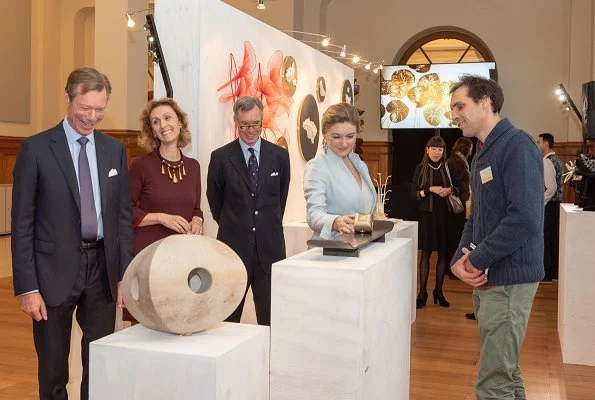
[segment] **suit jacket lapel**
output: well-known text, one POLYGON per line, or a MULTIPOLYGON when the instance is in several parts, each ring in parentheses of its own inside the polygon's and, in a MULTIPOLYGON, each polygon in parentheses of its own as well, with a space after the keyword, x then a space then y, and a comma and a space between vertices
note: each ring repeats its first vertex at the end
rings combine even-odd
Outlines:
POLYGON ((272 150, 269 145, 269 144, 265 139, 261 139, 261 144, 259 161, 258 180, 258 184, 256 192, 258 193, 263 186, 267 178, 267 176, 270 172, 270 166, 272 162, 272 158, 271 154, 272 150))
POLYGON ((52 133, 50 146, 54 156, 59 166, 63 173, 72 195, 77 205, 79 211, 80 213, 80 197, 78 183, 73 163, 72 155, 71 155, 65 133, 61 123, 55 127, 52 133))
POLYGON ((107 146, 101 134, 96 131, 95 136, 96 153, 98 173, 99 177, 99 181, 101 200, 101 209, 105 216, 105 214, 107 203, 107 198, 108 184, 107 186, 109 163, 109 154, 106 147, 107 146))
POLYGON ((232 153, 230 158, 230 162, 237 171, 242 178, 249 189, 251 190, 251 182, 249 176, 248 168, 238 140, 237 138, 235 143, 232 147, 232 153))

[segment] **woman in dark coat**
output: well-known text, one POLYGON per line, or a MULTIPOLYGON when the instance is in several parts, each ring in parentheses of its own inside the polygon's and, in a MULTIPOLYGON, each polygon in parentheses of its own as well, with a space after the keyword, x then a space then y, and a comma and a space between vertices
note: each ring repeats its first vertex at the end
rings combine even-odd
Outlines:
POLYGON ((436 270, 436 283, 433 292, 434 305, 439 303, 441 307, 449 307, 449 303, 445 298, 442 291, 444 278, 449 261, 448 256, 447 226, 449 219, 449 212, 447 202, 447 198, 450 194, 461 195, 462 191, 462 185, 455 168, 449 165, 449 171, 452 181, 448 177, 446 170, 446 153, 444 140, 438 136, 433 136, 427 143, 422 161, 415 169, 411 186, 411 197, 418 204, 420 209, 418 242, 419 248, 422 252, 420 260, 420 289, 416 303, 417 308, 425 307, 427 300, 427 283, 429 272, 429 262, 432 251, 437 251, 438 255, 436 270))

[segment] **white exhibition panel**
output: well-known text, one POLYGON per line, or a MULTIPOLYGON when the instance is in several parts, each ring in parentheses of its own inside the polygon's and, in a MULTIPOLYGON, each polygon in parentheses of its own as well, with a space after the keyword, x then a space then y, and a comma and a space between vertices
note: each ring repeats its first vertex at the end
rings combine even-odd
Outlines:
POLYGON ((385 243, 371 243, 360 251, 360 257, 345 257, 323 256, 321 248, 315 248, 274 264, 272 280, 271 331, 271 400, 333 400, 356 399, 360 400, 395 399, 409 399, 410 353, 411 274, 412 245, 409 239, 387 237, 385 243))
MULTIPOLYGON (((200 162, 203 194, 202 209, 206 211, 205 234, 214 237, 217 229, 211 218, 205 194, 207 169, 211 152, 234 139, 232 102, 220 103, 219 96, 230 91, 218 92, 218 88, 230 80, 230 52, 234 56, 238 69, 242 64, 244 52, 244 42, 249 41, 254 49, 256 64, 260 63, 262 73, 266 75, 269 59, 275 51, 280 50, 284 56, 291 56, 295 59, 298 73, 297 84, 290 113, 278 117, 276 121, 281 131, 287 132, 291 165, 291 181, 288 201, 284 217, 285 222, 305 218, 306 212, 303 191, 303 174, 305 162, 300 153, 297 134, 298 115, 301 102, 308 93, 316 97, 316 83, 319 76, 325 77, 327 95, 322 103, 317 101, 320 118, 327 107, 340 101, 343 80, 350 80, 352 85, 354 75, 352 69, 278 30, 218 0, 155 0, 155 20, 172 84, 174 97, 189 115, 192 144, 188 151, 189 156, 197 158, 200 162)), ((154 94, 156 99, 166 95, 159 71, 156 66, 154 94)), ((318 143, 318 151, 321 152, 321 138, 318 143)), ((252 76, 257 76, 257 66, 252 76)))
POLYGON ((595 299, 593 295, 593 282, 595 282, 595 271, 593 259, 593 239, 595 235, 595 212, 584 211, 573 204, 561 204, 560 215, 560 238, 558 296, 558 330, 563 363, 595 366, 595 311, 595 299))
POLYGON ((190 400, 269 400, 269 327, 224 322, 211 329, 188 336, 183 336, 155 331, 139 325, 123 330, 91 343, 90 348, 90 384, 89 391, 91 400, 161 400, 165 399, 190 400))

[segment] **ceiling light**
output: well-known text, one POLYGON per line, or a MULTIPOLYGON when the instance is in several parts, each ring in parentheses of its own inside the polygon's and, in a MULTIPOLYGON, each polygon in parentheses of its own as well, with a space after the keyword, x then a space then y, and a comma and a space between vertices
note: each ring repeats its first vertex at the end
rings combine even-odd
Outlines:
POLYGON ((346 57, 346 46, 345 43, 342 47, 342 49, 340 53, 340 57, 346 57))
POLYGON ((559 95, 559 100, 563 102, 564 101, 566 101, 566 97, 562 94, 559 95))
POLYGON ((327 47, 329 45, 330 41, 330 36, 325 38, 324 38, 321 43, 323 47, 327 47))
POLYGON ((266 9, 266 7, 264 3, 264 0, 258 0, 258 2, 257 9, 262 10, 266 9))
POLYGON ((554 93, 559 96, 559 95, 563 94, 562 90, 560 88, 556 88, 558 89, 555 89, 554 93))
POLYGON ((365 65, 365 69, 368 70, 372 69, 371 68, 371 63, 369 62, 365 65))
POLYGON ((135 26, 135 23, 131 16, 131 14, 127 13, 126 14, 127 22, 127 26, 131 28, 135 26))
POLYGON ((376 74, 378 73, 378 67, 377 67, 373 69, 373 73, 376 74))

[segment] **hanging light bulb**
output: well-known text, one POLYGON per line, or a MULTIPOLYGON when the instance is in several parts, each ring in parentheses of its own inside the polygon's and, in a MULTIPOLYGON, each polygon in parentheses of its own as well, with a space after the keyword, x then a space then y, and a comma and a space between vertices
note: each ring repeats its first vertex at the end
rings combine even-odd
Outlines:
POLYGON ((126 14, 127 22, 127 26, 131 28, 135 26, 135 23, 131 16, 131 14, 127 13, 126 14))
POLYGON ((361 58, 357 55, 354 55, 352 59, 353 63, 358 63, 360 59, 361 58))
POLYGON ((258 2, 257 9, 262 10, 266 9, 266 7, 264 3, 264 0, 258 0, 258 2))
POLYGON ((321 43, 323 47, 327 47, 329 45, 331 37, 329 36, 323 39, 321 43))
POLYGON ((365 65, 365 69, 368 70, 372 69, 371 68, 371 63, 369 62, 365 65))
POLYGON ((340 52, 340 57, 346 57, 346 46, 345 43, 342 47, 341 54, 340 52))

